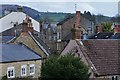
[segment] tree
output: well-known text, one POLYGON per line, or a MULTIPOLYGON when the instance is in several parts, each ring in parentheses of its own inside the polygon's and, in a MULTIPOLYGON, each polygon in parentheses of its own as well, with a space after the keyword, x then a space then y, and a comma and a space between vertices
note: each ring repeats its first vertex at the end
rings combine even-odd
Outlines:
POLYGON ((104 32, 113 32, 112 28, 111 30, 112 23, 110 22, 105 22, 100 24, 103 26, 104 32))
POLYGON ((59 57, 52 57, 47 60, 43 65, 41 71, 41 80, 51 80, 49 79, 55 80, 59 80, 57 79, 62 80, 74 80, 72 79, 79 80, 87 80, 88 78, 88 67, 82 62, 80 58, 76 57, 72 56, 74 55, 68 54, 70 55, 67 55, 59 57))

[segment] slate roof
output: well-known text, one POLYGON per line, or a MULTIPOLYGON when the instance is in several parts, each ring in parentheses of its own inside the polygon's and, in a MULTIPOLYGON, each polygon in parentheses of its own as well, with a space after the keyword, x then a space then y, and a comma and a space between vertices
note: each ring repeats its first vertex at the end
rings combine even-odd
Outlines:
POLYGON ((89 36, 89 39, 120 39, 120 33, 115 33, 115 34, 111 32, 101 32, 103 33, 99 33, 89 36))
POLYGON ((38 41, 47 52, 49 54, 50 54, 50 50, 48 46, 45 44, 41 38, 34 34, 32 34, 34 38, 38 41))
POLYGON ((114 33, 104 32, 102 33, 100 33, 94 34, 90 36, 89 35, 89 39, 106 39, 110 38, 113 34, 114 33))
MULTIPOLYGON (((86 51, 83 52, 88 55, 84 57, 88 57, 92 63, 95 67, 96 75, 99 76, 115 75, 120 75, 120 57, 119 59, 120 55, 120 40, 110 40, 106 39, 108 40, 104 39, 106 40, 82 40, 82 41, 84 48, 86 51)), ((79 40, 78 43, 80 43, 79 40)))
POLYGON ((70 16, 72 17, 65 18, 57 23, 57 25, 61 25, 70 19, 74 18, 74 16, 70 16))
POLYGON ((1 43, 6 43, 13 39, 15 37, 13 36, 0 36, 1 41, 2 39, 1 43))
POLYGON ((116 33, 114 34, 109 38, 112 39, 120 39, 120 33, 116 33))
POLYGON ((13 62, 24 61, 37 60, 42 58, 29 48, 24 45, 20 44, 0 44, 2 52, 1 50, 0 55, 3 55, 1 56, 0 57, 0 62, 4 63, 5 62, 13 62))
POLYGON ((16 31, 18 36, 21 32, 22 30, 22 23, 20 24, 15 27, 13 27, 4 31, 1 33, 0 34, 0 35, 5 36, 15 36, 15 30, 18 30, 16 31))

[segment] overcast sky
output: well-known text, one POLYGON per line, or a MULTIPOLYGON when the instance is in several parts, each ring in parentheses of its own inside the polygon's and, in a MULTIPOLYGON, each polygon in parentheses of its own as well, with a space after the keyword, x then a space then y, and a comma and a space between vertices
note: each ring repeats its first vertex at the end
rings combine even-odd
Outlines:
POLYGON ((16 4, 24 6, 27 6, 42 12, 44 11, 44 12, 48 11, 49 12, 58 12, 75 13, 75 2, 76 4, 76 9, 82 11, 80 12, 89 11, 94 14, 102 14, 108 16, 116 16, 114 15, 118 14, 118 1, 120 0, 100 0, 102 1, 98 0, 99 1, 95 0, 97 1, 89 0, 75 0, 77 1, 73 0, 62 0, 58 1, 54 0, 48 1, 50 0, 31 0, 33 1, 29 0, 20 0, 22 1, 16 0, 0 0, 1 4, 16 4))

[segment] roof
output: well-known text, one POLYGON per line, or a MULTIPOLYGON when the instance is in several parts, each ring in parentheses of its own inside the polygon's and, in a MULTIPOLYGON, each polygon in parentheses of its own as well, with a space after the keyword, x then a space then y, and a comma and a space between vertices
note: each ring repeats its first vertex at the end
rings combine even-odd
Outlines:
POLYGON ((120 47, 119 49, 120 45, 120 40, 112 39, 90 39, 86 40, 70 40, 70 41, 63 51, 62 52, 61 56, 62 55, 68 54, 68 52, 72 51, 70 50, 76 51, 78 51, 74 53, 77 55, 78 55, 79 52, 80 56, 78 56, 78 57, 82 58, 85 63, 89 66, 89 69, 91 69, 95 75, 96 76, 103 76, 116 75, 120 75, 120 57, 119 59, 120 55, 120 47))
POLYGON ((1 59, 0 62, 4 62, 2 63, 7 62, 14 62, 23 61, 27 61, 40 59, 42 58, 29 48, 22 44, 0 44, 0 46, 3 46, 1 47, 2 49, 1 48, 2 52, 0 52, 0 54, 3 56, 0 56, 1 57, 3 58, 1 59))
POLYGON ((120 39, 120 33, 116 33, 114 34, 109 38, 112 39, 120 39))
POLYGON ((70 19, 74 18, 74 16, 70 16, 72 17, 65 18, 65 19, 58 22, 57 25, 61 25, 70 19))
POLYGON ((95 67, 96 69, 94 70, 98 73, 95 73, 99 76, 106 75, 120 75, 120 70, 119 72, 120 66, 120 58, 119 60, 120 54, 119 56, 120 51, 119 46, 120 48, 120 40, 108 40, 104 39, 106 40, 82 40, 84 48, 85 50, 86 48, 85 54, 86 54, 88 55, 84 57, 88 57, 92 63, 95 67))
MULTIPOLYGON (((15 27, 11 28, 1 33, 1 38, 0 38, 2 42, 1 43, 7 43, 8 42, 9 43, 9 42, 12 42, 13 43, 14 41, 16 41, 17 38, 20 36, 21 33, 21 30, 22 30, 22 23, 20 25, 16 26, 16 28, 15 27), (15 37, 15 34, 10 34, 15 32, 15 28, 17 33, 17 36, 15 37), (2 38, 2 37, 4 37, 2 38)), ((38 31, 36 31, 34 29, 33 34, 29 34, 29 36, 31 36, 32 39, 34 40, 33 45, 36 45, 37 44, 41 50, 42 49, 46 55, 49 55, 50 52, 49 52, 49 49, 47 45, 44 43, 40 37, 37 36, 40 34, 38 31), (35 35, 35 34, 38 34, 38 35, 35 35)), ((28 44, 31 40, 28 41, 26 42, 25 40, 27 39, 23 40, 23 42, 27 43, 25 45, 28 46, 29 48, 31 48, 31 49, 34 48, 33 50, 35 49, 36 50, 36 48, 32 47, 32 46, 30 46, 30 45, 32 45, 31 43, 30 45, 28 44), (28 45, 29 45, 29 46, 28 45)), ((19 41, 19 42, 22 42, 22 41, 19 41)), ((22 38, 23 38, 23 37, 22 38)), ((26 37, 25 37, 26 38, 26 37)), ((23 43, 24 44, 24 43, 23 43)), ((38 48, 37 49, 38 49, 38 48)), ((38 52, 37 52, 38 53, 38 52)))
POLYGON ((101 32, 103 33, 99 33, 89 36, 89 39, 120 39, 120 33, 115 33, 115 34, 111 32, 101 32))
POLYGON ((110 38, 113 34, 114 33, 107 32, 103 32, 101 33, 97 33, 90 36, 89 35, 89 39, 106 39, 110 38))
POLYGON ((22 25, 22 23, 18 25, 16 25, 16 26, 6 30, 0 33, 0 35, 5 36, 15 36, 15 29, 16 31, 17 29, 16 33, 17 32, 16 34, 19 35, 21 32, 23 23, 22 25))
POLYGON ((6 43, 10 41, 14 38, 16 37, 13 36, 0 36, 0 37, 2 41, 1 43, 6 43))
POLYGON ((41 38, 34 34, 30 34, 35 40, 35 41, 39 42, 37 43, 42 50, 47 54, 45 55, 49 55, 50 53, 49 47, 45 44, 41 38))

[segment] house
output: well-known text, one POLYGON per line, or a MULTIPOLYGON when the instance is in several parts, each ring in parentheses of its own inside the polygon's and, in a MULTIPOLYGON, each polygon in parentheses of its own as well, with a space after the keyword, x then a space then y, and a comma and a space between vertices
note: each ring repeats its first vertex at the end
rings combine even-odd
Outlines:
POLYGON ((87 19, 82 16, 81 15, 80 11, 76 11, 76 15, 72 17, 69 17, 62 21, 57 24, 58 31, 57 32, 57 48, 58 52, 61 52, 69 41, 75 38, 74 35, 79 34, 77 37, 76 35, 76 38, 81 39, 82 39, 84 35, 89 35, 93 33, 94 33, 94 23, 91 21, 87 19))
POLYGON ((0 80, 3 76, 7 76, 8 79, 15 78, 22 78, 27 77, 32 78, 36 78, 40 77, 40 75, 41 71, 40 71, 42 63, 42 57, 32 50, 23 44, 22 44, 16 43, 18 44, 0 44, 2 52, 1 50, 0 52, 0 56, 1 54, 0 59, 0 80))
POLYGON ((28 15, 22 12, 18 11, 19 12, 11 12, 3 17, 1 19, 0 17, 0 22, 1 26, 0 27, 1 27, 0 32, 2 32, 11 28, 19 24, 21 24, 26 16, 29 17, 32 21, 34 29, 39 32, 39 28, 40 30, 39 26, 39 22, 31 17, 27 16, 28 15))
POLYGON ((119 56, 120 51, 119 46, 120 48, 120 40, 112 39, 94 39, 82 40, 79 39, 75 40, 71 40, 62 52, 61 56, 62 55, 65 55, 69 53, 69 52, 74 54, 77 57, 81 58, 82 61, 88 66, 89 70, 89 74, 90 76, 89 75, 90 80, 119 80, 120 78, 120 64, 119 66, 120 62, 120 58, 119 60, 120 54, 119 56))
POLYGON ((43 41, 40 37, 39 34, 40 34, 37 30, 36 32, 32 26, 33 26, 32 20, 27 16, 26 16, 25 20, 22 20, 24 21, 20 24, 19 24, 16 26, 7 30, 2 32, 1 35, 2 39, 2 43, 21 43, 25 45, 34 51, 38 54, 43 58, 47 58, 49 56, 50 52, 49 48, 43 41))
POLYGON ((23 19, 22 27, 23 25, 22 30, 19 36, 18 36, 11 42, 14 43, 22 43, 29 47, 30 48, 37 53, 43 58, 47 58, 48 57, 50 53, 49 48, 41 39, 38 35, 39 33, 39 31, 37 35, 37 31, 35 32, 33 27, 32 26, 32 21, 28 16, 27 19, 26 17, 24 21, 23 19))
POLYGON ((56 53, 57 51, 57 44, 56 46, 57 38, 57 27, 56 23, 43 23, 41 29, 40 33, 42 33, 40 35, 42 38, 45 44, 46 43, 50 49, 51 53, 56 53))

